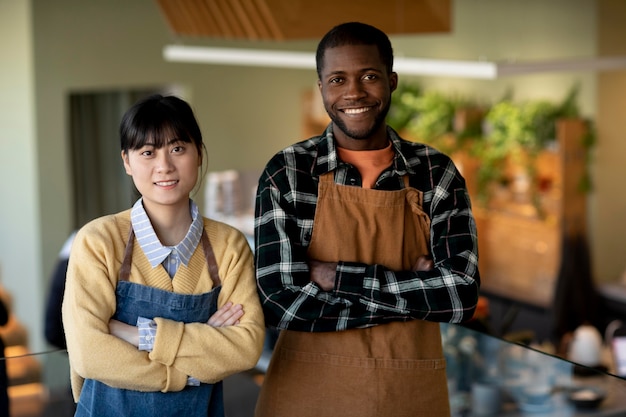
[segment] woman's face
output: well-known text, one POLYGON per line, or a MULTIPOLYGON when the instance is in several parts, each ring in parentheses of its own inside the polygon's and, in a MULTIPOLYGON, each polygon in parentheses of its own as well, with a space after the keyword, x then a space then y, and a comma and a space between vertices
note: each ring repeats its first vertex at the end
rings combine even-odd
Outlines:
POLYGON ((147 209, 161 206, 188 207, 189 196, 196 184, 198 177, 198 168, 202 162, 202 158, 195 144, 172 137, 164 146, 157 148, 149 141, 141 148, 134 150, 130 150, 126 153, 122 152, 122 156, 126 173, 131 176, 136 187, 142 196, 144 205, 147 209))

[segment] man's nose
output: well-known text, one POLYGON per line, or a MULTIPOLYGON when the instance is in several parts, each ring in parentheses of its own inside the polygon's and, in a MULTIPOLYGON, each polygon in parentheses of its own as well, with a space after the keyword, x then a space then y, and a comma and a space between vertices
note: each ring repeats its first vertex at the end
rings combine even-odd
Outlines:
POLYGON ((365 95, 365 91, 362 84, 359 80, 347 80, 344 93, 344 97, 352 99, 361 97, 365 95))

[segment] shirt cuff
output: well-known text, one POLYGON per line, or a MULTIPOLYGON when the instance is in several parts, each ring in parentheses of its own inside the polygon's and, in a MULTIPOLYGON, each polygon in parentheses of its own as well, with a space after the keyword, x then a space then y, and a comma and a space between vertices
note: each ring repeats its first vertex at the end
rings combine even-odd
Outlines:
POLYGON ((187 383, 186 385, 189 386, 200 386, 200 381, 194 377, 188 376, 187 383))
POLYGON ((365 293, 365 287, 364 282, 366 280, 371 290, 380 285, 379 284, 375 277, 367 277, 367 267, 365 264, 353 262, 338 262, 337 271, 334 290, 336 294, 341 294, 345 296, 350 295, 360 295, 365 293))
POLYGON ((147 351, 151 352, 153 350, 157 327, 156 322, 153 320, 142 317, 138 317, 137 321, 137 325, 139 334, 139 344, 138 349, 141 351, 147 351))

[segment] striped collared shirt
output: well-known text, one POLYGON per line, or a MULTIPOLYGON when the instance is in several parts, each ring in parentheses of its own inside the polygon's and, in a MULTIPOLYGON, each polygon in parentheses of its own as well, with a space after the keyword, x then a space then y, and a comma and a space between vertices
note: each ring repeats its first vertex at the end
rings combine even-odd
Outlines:
MULTIPOLYGON (((190 207, 192 219, 192 223, 184 239, 178 244, 174 246, 166 246, 162 245, 156 234, 140 198, 134 205, 131 211, 131 222, 137 240, 153 268, 157 267, 162 264, 172 279, 181 263, 186 266, 200 241, 203 229, 203 220, 199 213, 198 206, 190 199, 190 207)), ((137 324, 139 335, 139 350, 152 351, 157 330, 156 323, 153 319, 138 317, 137 324)), ((188 377, 187 385, 198 386, 200 382, 192 377, 188 377)))
POLYGON ((404 187, 402 177, 408 174, 410 186, 422 191, 424 199, 423 208, 431 220, 430 249, 435 265, 432 271, 392 271, 382 265, 369 265, 353 262, 338 262, 335 287, 332 291, 324 291, 310 280, 307 262, 307 250, 312 235, 317 199, 319 175, 334 171, 336 184, 362 186, 358 169, 338 159, 331 124, 323 134, 293 145, 276 154, 267 164, 259 180, 255 213, 255 235, 257 282, 267 324, 276 328, 306 331, 330 331, 375 325, 394 320, 422 319, 443 322, 460 322, 471 318, 477 302, 479 285, 477 233, 465 182, 449 157, 426 145, 402 140, 392 128, 387 129, 395 154, 392 165, 382 172, 373 188, 381 190, 397 190, 404 187))
POLYGON ((173 277, 181 264, 187 266, 191 257, 200 241, 203 229, 203 220, 199 213, 197 205, 190 199, 190 207, 192 219, 192 223, 184 239, 178 244, 174 246, 166 246, 162 245, 156 234, 148 216, 143 206, 141 197, 134 205, 131 212, 131 220, 133 229, 137 240, 153 268, 157 267, 161 263, 171 277, 173 277))

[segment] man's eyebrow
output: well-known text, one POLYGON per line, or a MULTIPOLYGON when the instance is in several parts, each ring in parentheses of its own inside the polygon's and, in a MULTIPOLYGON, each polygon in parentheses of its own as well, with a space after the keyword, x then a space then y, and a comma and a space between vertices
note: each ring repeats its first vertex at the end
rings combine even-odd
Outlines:
MULTIPOLYGON (((371 72, 376 72, 381 73, 384 71, 379 68, 373 67, 365 67, 358 70, 362 73, 371 72)), ((337 71, 332 71, 327 75, 341 75, 346 73, 346 71, 344 70, 335 70, 337 71)))

